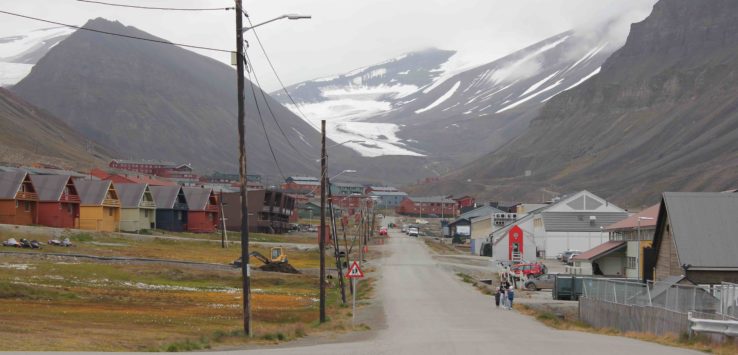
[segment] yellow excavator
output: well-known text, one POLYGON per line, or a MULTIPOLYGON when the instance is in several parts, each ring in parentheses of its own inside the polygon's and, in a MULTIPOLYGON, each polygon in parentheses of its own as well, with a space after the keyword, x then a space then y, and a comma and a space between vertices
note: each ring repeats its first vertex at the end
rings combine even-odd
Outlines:
MULTIPOLYGON (((270 249, 270 258, 268 258, 262 254, 256 251, 250 253, 249 256, 254 257, 259 260, 265 264, 278 263, 288 263, 288 258, 283 247, 275 247, 270 249)), ((233 265, 237 267, 241 267, 242 263, 242 258, 239 258, 233 262, 233 265)))

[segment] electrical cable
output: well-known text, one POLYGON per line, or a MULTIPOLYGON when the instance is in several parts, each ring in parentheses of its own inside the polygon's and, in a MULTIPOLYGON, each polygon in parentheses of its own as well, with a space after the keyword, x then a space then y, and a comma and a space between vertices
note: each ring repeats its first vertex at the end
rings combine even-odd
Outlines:
MULTIPOLYGON (((284 131, 276 118, 276 116, 273 111, 270 104, 264 91, 261 87, 258 77, 252 65, 251 67, 251 71, 256 82, 256 85, 260 90, 262 96, 269 112, 272 118, 282 135, 285 139, 288 144, 293 150, 307 159, 311 159, 310 157, 306 156, 304 152, 296 147, 294 145, 284 131)), ((244 53, 247 62, 252 63, 247 53, 244 53)))
MULTIPOLYGON (((251 81, 251 76, 249 73, 249 81, 251 88, 252 93, 259 118, 262 127, 267 141, 268 146, 274 161, 276 167, 279 172, 282 179, 286 181, 286 178, 280 166, 274 150, 272 146, 271 141, 267 132, 260 107, 259 108, 258 99, 255 90, 253 81, 251 81)), ((245 65, 249 65, 249 64, 244 57, 245 65)), ((251 67, 251 71, 253 72, 253 67, 251 67)))
POLYGON ((182 8, 160 7, 156 7, 133 5, 121 4, 104 2, 100 1, 84 0, 76 0, 79 2, 89 3, 109 6, 130 8, 152 10, 182 11, 200 11, 235 10, 235 7, 204 8, 182 8))
POLYGON ((321 130, 316 124, 309 120, 286 88, 271 60, 266 51, 261 41, 255 28, 253 28, 253 24, 248 15, 245 11, 242 11, 251 27, 249 30, 253 32, 254 36, 258 43, 265 58, 281 87, 283 91, 303 119, 305 121, 312 127, 319 131, 321 130))
POLYGON ((232 53, 235 51, 208 47, 170 42, 162 40, 153 39, 134 36, 111 32, 83 27, 34 17, 16 13, 0 10, 0 13, 8 15, 42 22, 82 30, 103 34, 120 37, 156 43, 196 49, 206 50, 218 52, 232 53))

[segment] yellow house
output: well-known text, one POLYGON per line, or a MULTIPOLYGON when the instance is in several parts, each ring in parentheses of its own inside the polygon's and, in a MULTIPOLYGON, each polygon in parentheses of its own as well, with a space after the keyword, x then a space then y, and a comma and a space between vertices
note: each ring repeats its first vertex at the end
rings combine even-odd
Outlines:
POLYGON ((103 180, 93 180, 79 179, 74 182, 81 200, 80 207, 79 228, 85 230, 106 231, 111 232, 119 230, 120 216, 120 203, 117 192, 111 181, 103 180))

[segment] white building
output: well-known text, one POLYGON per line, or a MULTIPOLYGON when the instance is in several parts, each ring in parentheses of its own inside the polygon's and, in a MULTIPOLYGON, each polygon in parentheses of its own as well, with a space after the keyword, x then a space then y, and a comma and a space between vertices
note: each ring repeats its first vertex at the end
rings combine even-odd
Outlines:
POLYGON ((536 211, 533 215, 533 232, 539 256, 543 258, 555 258, 557 254, 569 250, 587 251, 608 241, 608 234, 604 232, 605 227, 628 217, 628 212, 585 190, 564 198, 549 207, 536 211))

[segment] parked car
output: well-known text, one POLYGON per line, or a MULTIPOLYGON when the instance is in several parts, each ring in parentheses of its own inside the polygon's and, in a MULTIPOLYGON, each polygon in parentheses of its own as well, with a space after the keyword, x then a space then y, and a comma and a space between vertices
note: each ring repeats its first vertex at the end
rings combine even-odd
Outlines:
POLYGON ((562 262, 567 263, 571 254, 576 253, 578 254, 581 253, 580 251, 576 250, 568 250, 558 254, 561 256, 557 256, 558 260, 559 260, 562 262))
POLYGON ((419 235, 419 231, 417 227, 412 227, 408 228, 408 236, 414 237, 418 237, 419 235))
POLYGON ((381 229, 380 227, 379 234, 381 236, 386 236, 388 235, 388 231, 386 227, 382 227, 381 229))
POLYGON ((540 263, 526 263, 522 264, 516 264, 510 267, 510 270, 514 273, 519 276, 526 276, 533 277, 545 274, 546 270, 544 265, 540 263))
POLYGON ((554 285, 556 278, 557 274, 543 274, 545 275, 540 275, 527 281, 526 281, 524 285, 526 289, 533 291, 533 290, 537 291, 543 289, 552 289, 554 285))

